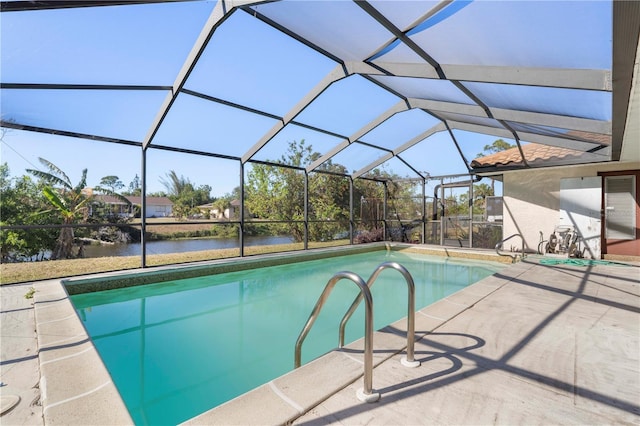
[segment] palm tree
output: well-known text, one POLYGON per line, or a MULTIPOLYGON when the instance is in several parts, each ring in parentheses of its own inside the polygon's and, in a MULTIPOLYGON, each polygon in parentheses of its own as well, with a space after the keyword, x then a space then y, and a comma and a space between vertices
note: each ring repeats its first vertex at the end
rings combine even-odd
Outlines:
POLYGON ((485 183, 481 183, 473 185, 473 192, 474 198, 473 202, 474 206, 474 214, 476 210, 480 212, 485 211, 486 207, 486 197, 494 195, 494 190, 493 185, 494 181, 492 178, 491 183, 491 187, 485 183))
POLYGON ((231 220, 231 214, 229 214, 229 218, 225 216, 225 212, 230 206, 230 199, 227 197, 220 197, 212 203, 212 207, 218 211, 218 218, 222 219, 227 218, 227 220, 231 220))
MULTIPOLYGON (((492 154, 510 149, 518 146, 510 144, 502 139, 497 139, 490 145, 485 145, 482 153, 477 153, 476 158, 483 157, 488 154, 492 154)), ((490 176, 491 182, 491 195, 494 195, 495 191, 495 180, 490 176)))
MULTIPOLYGON (((39 158, 40 162, 48 171, 29 169, 25 170, 46 183, 42 192, 53 208, 41 214, 53 211, 58 213, 64 225, 70 225, 81 219, 87 219, 89 212, 89 207, 93 197, 91 192, 86 190, 87 168, 83 169, 80 181, 74 186, 68 176, 54 164, 43 158, 39 158)), ((73 248, 75 236, 73 227, 62 227, 51 256, 51 260, 70 258, 74 257, 73 248)), ((97 187, 93 190, 113 196, 129 204, 126 198, 108 189, 97 187)))
POLYGON ((173 196, 177 198, 186 191, 193 191, 194 186, 189 179, 182 176, 178 177, 176 172, 172 170, 166 174, 166 179, 160 177, 160 181, 166 189, 169 196, 173 196))

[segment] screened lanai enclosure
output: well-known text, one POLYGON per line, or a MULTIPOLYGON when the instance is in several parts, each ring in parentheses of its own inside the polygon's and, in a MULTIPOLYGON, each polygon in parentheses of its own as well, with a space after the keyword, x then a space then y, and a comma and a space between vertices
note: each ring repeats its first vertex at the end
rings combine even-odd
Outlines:
POLYGON ((520 159, 517 169, 553 166, 618 161, 626 121, 637 36, 625 36, 638 15, 638 3, 605 1, 149 1, 57 1, 2 1, 1 52, 3 189, 16 192, 25 177, 37 187, 22 203, 33 202, 32 211, 46 211, 36 220, 5 203, 2 220, 3 261, 51 256, 65 229, 74 229, 72 256, 88 256, 97 243, 113 256, 112 244, 136 249, 116 254, 140 256, 145 267, 149 255, 171 252, 209 253, 183 260, 211 259, 209 250, 227 248, 226 256, 249 256, 257 245, 279 251, 387 240, 464 247, 492 248, 502 239, 501 166, 473 161, 503 149, 515 149, 520 159), (539 159, 526 157, 531 144, 563 149, 572 154, 539 159), (188 247, 157 248, 162 236, 204 237, 188 247), (50 246, 37 245, 30 251, 23 248, 47 240, 50 246))

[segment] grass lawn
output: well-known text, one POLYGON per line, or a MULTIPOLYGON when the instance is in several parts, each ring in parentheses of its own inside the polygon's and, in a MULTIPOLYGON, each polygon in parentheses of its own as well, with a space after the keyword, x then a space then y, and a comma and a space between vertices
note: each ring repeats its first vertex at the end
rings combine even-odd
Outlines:
MULTIPOLYGON (((221 225, 232 226, 236 227, 239 225, 223 221, 205 221, 193 220, 186 224, 178 222, 184 222, 184 220, 170 217, 165 218, 148 218, 146 221, 146 230, 151 233, 161 235, 171 235, 176 233, 180 233, 211 230, 213 227, 221 225), (176 224, 171 223, 176 221, 176 224)), ((131 222, 131 225, 140 225, 140 219, 136 219, 131 222)))
MULTIPOLYGON (((110 257, 90 258, 35 262, 7 263, 0 264, 0 285, 68 277, 96 273, 139 268, 141 264, 140 256, 124 256, 122 257, 110 257)), ((240 255, 238 248, 151 255, 147 255, 147 266, 156 266, 236 257, 240 255)), ((303 243, 292 243, 277 245, 245 247, 245 255, 252 255, 299 250, 303 249, 303 243)), ((349 240, 338 240, 327 242, 310 242, 308 247, 313 248, 347 245, 349 240)))

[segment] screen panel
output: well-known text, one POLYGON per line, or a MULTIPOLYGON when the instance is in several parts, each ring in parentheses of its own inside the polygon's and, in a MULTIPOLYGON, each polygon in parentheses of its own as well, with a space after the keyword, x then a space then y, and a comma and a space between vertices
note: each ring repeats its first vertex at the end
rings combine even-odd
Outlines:
POLYGON ((362 137, 360 139, 361 141, 388 149, 395 149, 439 123, 437 119, 425 112, 419 109, 414 109, 398 113, 384 122, 362 137))
POLYGON ((252 9, 278 22, 318 46, 345 60, 363 60, 370 56, 378 47, 390 40, 393 36, 353 2, 341 1, 330 2, 322 1, 294 1, 270 2, 251 7, 252 9))
POLYGON ((145 136, 167 93, 166 91, 128 90, 42 90, 2 89, 2 120, 33 126, 122 139, 141 142, 145 136))
POLYGON ((252 146, 272 127, 276 124, 276 120, 237 108, 185 94, 180 94, 155 137, 152 144, 195 150, 210 153, 240 157, 252 146))
POLYGON ((343 79, 333 84, 300 113, 295 120, 301 123, 325 129, 346 136, 351 135, 386 111, 398 102, 399 98, 358 75, 354 75, 343 79))
POLYGON ((342 139, 290 123, 286 126, 261 149, 253 156, 253 160, 272 162, 305 167, 324 153, 328 151, 340 143, 342 139), (298 148, 304 141, 304 148, 310 150, 308 154, 298 156, 299 149, 298 148))
POLYGON ((173 83, 177 75, 214 6, 214 2, 179 2, 103 7, 86 7, 22 12, 2 13, 0 58, 2 63, 2 81, 7 82, 99 84, 128 84, 169 85, 173 83))
POLYGON ((612 119, 612 93, 595 91, 558 88, 486 83, 463 82, 463 84, 490 107, 543 113, 585 118, 597 120, 608 121, 612 119))
POLYGON ((185 85, 189 89, 276 115, 283 116, 327 74, 335 67, 336 63, 292 38, 243 12, 239 11, 233 14, 214 34, 185 85))
POLYGON ((465 94, 457 88, 451 82, 444 80, 437 80, 422 78, 383 76, 372 77, 376 80, 409 98, 413 98, 433 100, 467 104, 475 103, 465 94))

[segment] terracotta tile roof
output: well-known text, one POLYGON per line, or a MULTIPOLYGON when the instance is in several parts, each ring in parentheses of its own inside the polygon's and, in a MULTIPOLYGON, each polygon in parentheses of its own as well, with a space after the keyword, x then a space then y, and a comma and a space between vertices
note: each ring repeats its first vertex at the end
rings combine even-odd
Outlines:
POLYGON ((604 145, 611 145, 611 135, 581 131, 574 130, 567 132, 567 136, 573 137, 574 139, 597 143, 604 145))
MULTIPOLYGON (((583 152, 564 148, 534 143, 522 144, 522 150, 527 161, 530 165, 540 163, 555 161, 574 161, 579 159, 585 155, 583 152)), ((472 168, 508 166, 524 165, 518 147, 510 149, 474 159, 471 163, 472 168)))

